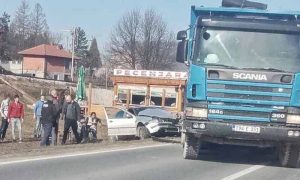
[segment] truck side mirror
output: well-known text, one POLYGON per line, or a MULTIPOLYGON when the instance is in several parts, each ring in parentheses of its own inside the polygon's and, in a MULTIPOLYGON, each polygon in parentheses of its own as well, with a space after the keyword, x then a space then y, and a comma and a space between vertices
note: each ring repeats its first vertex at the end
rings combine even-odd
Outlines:
POLYGON ((177 48, 176 61, 180 63, 184 63, 186 61, 187 57, 187 40, 186 42, 187 36, 187 32, 185 31, 179 31, 177 34, 177 40, 180 40, 180 42, 178 42, 177 48))
POLYGON ((183 31, 179 31, 177 34, 177 40, 183 41, 186 40, 187 36, 187 32, 185 30, 183 31))
POLYGON ((178 42, 177 48, 176 61, 180 63, 184 63, 185 62, 187 58, 187 53, 186 51, 187 47, 186 49, 187 44, 185 40, 178 42))

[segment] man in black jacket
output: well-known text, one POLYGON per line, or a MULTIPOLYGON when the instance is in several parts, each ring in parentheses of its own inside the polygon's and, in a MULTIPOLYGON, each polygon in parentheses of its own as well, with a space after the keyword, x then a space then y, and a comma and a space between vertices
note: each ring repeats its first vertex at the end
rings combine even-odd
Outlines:
POLYGON ((46 146, 50 145, 49 140, 50 135, 51 137, 52 126, 53 128, 53 123, 55 122, 55 118, 57 114, 56 108, 51 100, 46 100, 48 101, 44 101, 43 103, 41 115, 41 120, 43 131, 44 131, 43 136, 41 141, 40 146, 46 146))
POLYGON ((65 120, 63 137, 62 141, 62 145, 64 145, 66 142, 67 136, 69 132, 70 127, 71 127, 76 139, 77 143, 80 143, 81 140, 79 135, 77 131, 78 127, 77 121, 81 120, 80 119, 80 108, 79 104, 72 99, 70 95, 67 95, 66 98, 66 103, 64 104, 63 111, 63 116, 65 120))

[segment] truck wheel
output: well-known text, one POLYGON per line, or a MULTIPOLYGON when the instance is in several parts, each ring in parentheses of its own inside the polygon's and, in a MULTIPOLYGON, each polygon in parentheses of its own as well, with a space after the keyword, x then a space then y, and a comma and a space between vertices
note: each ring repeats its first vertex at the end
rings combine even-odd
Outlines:
POLYGON ((199 158, 200 148, 201 143, 199 139, 194 137, 191 135, 185 134, 185 139, 184 146, 183 157, 184 159, 188 159, 195 160, 199 158))
POLYGON ((144 140, 150 137, 150 134, 148 130, 145 126, 138 126, 137 130, 138 138, 139 136, 140 140, 144 140))
POLYGON ((279 160, 281 165, 285 167, 298 168, 300 167, 300 146, 296 144, 286 143, 285 144, 281 144, 279 148, 279 160))

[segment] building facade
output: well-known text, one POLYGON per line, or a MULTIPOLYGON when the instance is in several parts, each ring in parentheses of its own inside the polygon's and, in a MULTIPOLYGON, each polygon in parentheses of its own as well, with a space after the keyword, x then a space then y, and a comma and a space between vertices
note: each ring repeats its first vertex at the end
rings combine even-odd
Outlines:
POLYGON ((114 75, 112 78, 114 85, 114 105, 126 105, 127 107, 132 106, 152 106, 163 107, 172 111, 181 112, 183 107, 183 100, 185 84, 186 84, 187 74, 186 72, 162 71, 135 70, 114 69, 114 75))
MULTIPOLYGON (((38 46, 19 52, 23 57, 22 64, 22 74, 35 77, 51 79, 58 80, 66 80, 64 81, 70 80, 71 74, 72 54, 69 52, 58 46, 42 44, 38 46)), ((74 62, 80 58, 74 57, 74 62)))

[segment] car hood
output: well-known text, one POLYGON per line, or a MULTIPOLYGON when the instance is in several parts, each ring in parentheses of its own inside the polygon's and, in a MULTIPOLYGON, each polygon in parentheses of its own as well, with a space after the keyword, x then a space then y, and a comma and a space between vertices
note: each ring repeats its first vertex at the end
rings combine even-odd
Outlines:
POLYGON ((161 118, 164 119, 172 119, 174 118, 172 114, 170 112, 160 109, 146 109, 144 110, 139 112, 138 115, 139 116, 155 117, 161 118))

